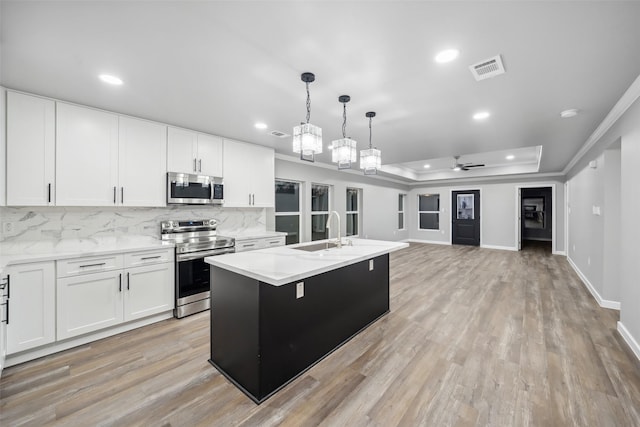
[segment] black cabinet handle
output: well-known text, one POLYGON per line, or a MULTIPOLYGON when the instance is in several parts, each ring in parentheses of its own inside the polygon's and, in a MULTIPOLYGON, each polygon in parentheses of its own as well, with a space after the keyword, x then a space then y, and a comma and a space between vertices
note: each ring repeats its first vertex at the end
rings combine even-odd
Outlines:
POLYGON ((124 187, 121 187, 121 202, 123 205, 124 201, 124 187))
POLYGON ((119 274, 119 292, 122 292, 122 274, 119 274))
POLYGON ((92 267, 102 266, 107 264, 103 262, 104 263, 98 263, 92 264, 82 265, 78 266, 81 268, 92 267))
POLYGON ((129 274, 131 273, 127 272, 127 290, 131 289, 130 288, 130 279, 129 274))
POLYGON ((10 274, 8 274, 7 277, 6 288, 7 286, 7 299, 11 298, 10 297, 10 274))
POLYGON ((116 204, 116 198, 117 188, 115 185, 113 188, 113 203, 116 204))
POLYGON ((8 326, 9 322, 9 301, 5 302, 7 303, 1 304, 2 305, 6 306, 6 319, 1 321, 1 323, 6 323, 8 326))
POLYGON ((156 255, 158 256, 141 257, 141 260, 145 260, 156 259, 161 258, 161 255, 156 255))
POLYGON ((48 186, 48 203, 51 203, 51 183, 49 183, 48 186))

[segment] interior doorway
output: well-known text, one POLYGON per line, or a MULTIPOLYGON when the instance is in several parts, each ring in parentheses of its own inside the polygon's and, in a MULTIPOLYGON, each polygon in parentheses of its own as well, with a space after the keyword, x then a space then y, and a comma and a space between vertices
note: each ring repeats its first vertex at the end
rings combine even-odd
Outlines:
POLYGON ((542 187, 523 188, 519 188, 519 250, 531 250, 549 253, 553 253, 553 234, 555 218, 553 216, 554 209, 553 202, 553 188, 550 186, 540 186, 542 187))

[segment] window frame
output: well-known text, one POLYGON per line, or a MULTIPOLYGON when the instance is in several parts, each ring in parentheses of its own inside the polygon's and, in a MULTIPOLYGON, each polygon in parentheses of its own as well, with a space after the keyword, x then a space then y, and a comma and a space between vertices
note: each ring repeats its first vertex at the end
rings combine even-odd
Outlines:
POLYGON ((354 187, 346 187, 345 192, 345 196, 348 201, 348 194, 349 190, 356 190, 356 198, 357 210, 353 211, 347 210, 348 203, 345 203, 345 224, 347 224, 347 219, 349 215, 356 215, 356 221, 357 233, 349 235, 348 233, 348 229, 345 225, 345 235, 348 237, 359 237, 361 229, 361 217, 362 195, 362 189, 354 187))
POLYGON ((399 199, 399 203, 401 204, 401 208, 398 212, 398 226, 397 230, 406 230, 406 202, 407 194, 401 193, 399 195, 398 193, 399 199), (398 227, 400 226, 399 221, 401 215, 402 217, 402 227, 398 227))
POLYGON ((441 197, 441 193, 427 193, 423 194, 418 194, 417 197, 418 198, 417 203, 417 224, 418 230, 423 231, 440 231, 440 219, 439 214, 441 214, 440 209, 436 210, 422 211, 420 209, 420 197, 425 196, 438 196, 438 205, 440 205, 441 197), (438 228, 422 228, 421 226, 420 215, 424 213, 433 213, 438 214, 438 228))
POLYGON ((275 227, 275 217, 282 216, 298 216, 298 236, 297 242, 286 243, 289 244, 302 243, 302 212, 300 208, 302 207, 302 193, 303 183, 294 180, 280 179, 275 178, 274 182, 274 188, 278 182, 296 184, 298 185, 298 206, 299 210, 297 212, 289 211, 284 211, 278 212, 276 206, 275 187, 274 190, 274 229, 275 227))
POLYGON ((313 235, 313 223, 314 225, 313 217, 321 215, 327 215, 327 221, 328 221, 331 210, 332 205, 331 201, 332 191, 332 186, 328 184, 316 183, 312 182, 310 186, 309 199, 309 210, 310 214, 309 233, 310 241, 324 240, 329 238, 328 230, 327 232, 326 227, 326 221, 325 224, 325 229, 326 237, 323 239, 318 239, 314 240, 313 235), (327 187, 327 211, 315 211, 313 208, 313 190, 315 186, 322 187, 327 187))

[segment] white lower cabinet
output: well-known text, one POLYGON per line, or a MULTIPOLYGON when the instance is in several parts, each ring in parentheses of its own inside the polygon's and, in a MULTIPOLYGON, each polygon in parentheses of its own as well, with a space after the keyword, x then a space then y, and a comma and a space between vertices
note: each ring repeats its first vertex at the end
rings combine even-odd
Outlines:
POLYGON ((174 262, 131 268, 126 271, 126 289, 124 293, 124 320, 127 321, 141 318, 173 309, 175 304, 174 295, 174 262))
POLYGON ((102 265, 96 268, 112 269, 111 271, 93 272, 85 274, 77 273, 69 277, 59 277, 57 285, 57 336, 59 340, 73 337, 96 331, 125 322, 172 310, 174 306, 174 270, 173 249, 162 249, 115 256, 116 260, 110 263, 104 258, 83 258, 59 262, 59 271, 73 271, 65 266, 71 265, 102 265))
POLYGON ((236 252, 241 252, 279 246, 285 246, 285 236, 276 236, 274 237, 268 237, 248 239, 236 239, 236 243, 235 248, 236 252))
POLYGON ((55 319, 56 306, 55 285, 55 270, 54 261, 49 262, 33 263, 14 265, 9 266, 6 273, 10 277, 9 294, 7 310, 7 355, 16 353, 54 342, 56 338, 55 319))
POLYGON ((58 313, 57 318, 57 334, 58 340, 69 338, 91 332, 121 323, 123 318, 122 270, 89 274, 84 275, 58 279, 57 286, 58 313))

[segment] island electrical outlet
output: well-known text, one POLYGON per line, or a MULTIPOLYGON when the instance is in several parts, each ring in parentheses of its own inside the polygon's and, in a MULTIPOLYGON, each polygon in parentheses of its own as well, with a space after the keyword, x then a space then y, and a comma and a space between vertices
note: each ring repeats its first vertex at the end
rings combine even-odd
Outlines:
POLYGON ((296 299, 302 298, 304 295, 304 282, 300 282, 296 284, 296 299))

